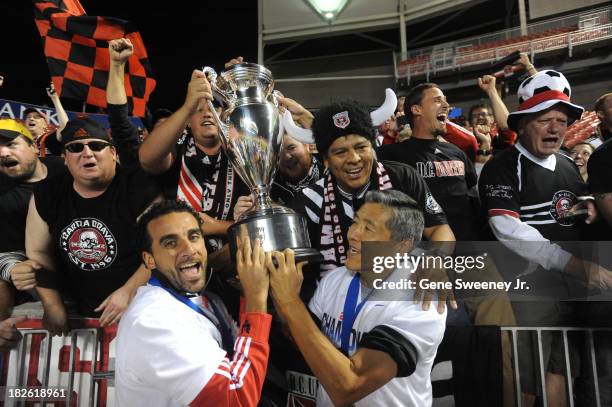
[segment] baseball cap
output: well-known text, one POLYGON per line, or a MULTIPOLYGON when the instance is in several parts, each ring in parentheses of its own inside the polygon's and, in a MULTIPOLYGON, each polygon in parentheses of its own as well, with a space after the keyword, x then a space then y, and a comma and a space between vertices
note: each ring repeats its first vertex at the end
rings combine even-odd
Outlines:
POLYGON ((106 141, 112 144, 112 140, 108 132, 95 120, 85 117, 80 117, 70 120, 62 131, 62 146, 70 142, 81 139, 97 139, 106 141))
POLYGON ((0 136, 11 139, 15 138, 21 135, 27 139, 31 142, 33 142, 33 137, 31 133, 23 124, 16 120, 6 118, 8 119, 0 119, 0 136))
POLYGON ((25 119, 29 113, 36 113, 40 115, 45 121, 48 121, 46 115, 38 110, 38 109, 31 107, 30 108, 26 108, 23 113, 23 118, 25 119))

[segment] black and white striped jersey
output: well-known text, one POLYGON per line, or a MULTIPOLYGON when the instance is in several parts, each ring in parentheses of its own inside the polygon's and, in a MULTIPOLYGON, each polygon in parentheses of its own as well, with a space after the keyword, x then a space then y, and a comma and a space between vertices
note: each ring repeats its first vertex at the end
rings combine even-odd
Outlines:
MULTIPOLYGON (((302 190, 289 205, 296 212, 304 214, 307 218, 310 238, 313 247, 321 251, 324 259, 320 266, 321 270, 331 270, 342 266, 345 264, 337 264, 332 254, 335 250, 333 238, 321 239, 321 226, 323 222, 324 192, 325 177, 320 179, 314 184, 302 190)), ((425 222, 425 227, 431 227, 448 223, 444 212, 431 193, 426 183, 415 169, 405 164, 391 161, 380 161, 385 169, 391 184, 391 188, 404 192, 418 202, 423 210, 425 222)), ((344 244, 344 253, 348 249, 347 234, 355 213, 363 202, 367 190, 378 190, 379 186, 376 174, 376 163, 375 161, 368 188, 349 197, 338 192, 336 185, 335 190, 336 203, 339 208, 339 222, 344 244)))
POLYGON ((518 144, 497 155, 484 166, 479 182, 480 198, 488 216, 509 215, 536 229, 547 239, 557 241, 581 240, 582 222, 566 216, 569 210, 577 203, 588 196, 588 188, 581 178, 577 167, 571 159, 559 153, 554 154, 542 160, 532 155, 522 145, 518 144))

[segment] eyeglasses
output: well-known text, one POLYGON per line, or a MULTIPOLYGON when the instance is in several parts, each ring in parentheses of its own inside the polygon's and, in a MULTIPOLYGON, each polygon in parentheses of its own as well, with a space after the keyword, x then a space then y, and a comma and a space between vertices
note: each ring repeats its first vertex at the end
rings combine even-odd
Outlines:
POLYGON ((92 141, 94 142, 84 143, 78 142, 66 145, 64 149, 72 153, 81 153, 84 149, 87 145, 91 151, 96 152, 100 152, 105 148, 112 145, 112 144, 104 142, 98 141, 92 141))

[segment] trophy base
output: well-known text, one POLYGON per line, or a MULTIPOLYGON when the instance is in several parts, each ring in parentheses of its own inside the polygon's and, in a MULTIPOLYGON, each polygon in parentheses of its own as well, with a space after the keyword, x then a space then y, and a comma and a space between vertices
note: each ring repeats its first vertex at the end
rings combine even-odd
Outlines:
POLYGON ((323 259, 319 251, 310 247, 310 243, 306 219, 302 216, 285 207, 283 213, 277 213, 271 214, 252 212, 243 217, 228 229, 228 234, 232 261, 235 262, 238 240, 248 236, 251 242, 258 238, 265 251, 281 251, 289 247, 294 251, 296 262, 306 261, 318 263, 323 259))

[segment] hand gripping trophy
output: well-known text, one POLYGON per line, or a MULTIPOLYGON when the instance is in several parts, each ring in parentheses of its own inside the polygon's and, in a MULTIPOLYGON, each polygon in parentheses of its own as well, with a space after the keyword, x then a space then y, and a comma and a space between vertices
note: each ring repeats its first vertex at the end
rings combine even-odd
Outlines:
POLYGON ((282 250, 289 248, 294 249, 296 261, 317 261, 321 257, 319 252, 311 247, 305 218, 288 208, 275 203, 270 198, 270 190, 280 156, 284 131, 271 72, 263 66, 251 63, 241 63, 232 66, 219 75, 210 67, 202 68, 210 82, 214 95, 225 102, 221 114, 217 114, 210 101, 208 103, 220 132, 222 145, 229 160, 250 190, 255 202, 252 208, 242 214, 230 228, 228 232, 231 254, 234 259, 237 248, 237 241, 247 236, 252 240, 259 239, 265 251, 282 250))

